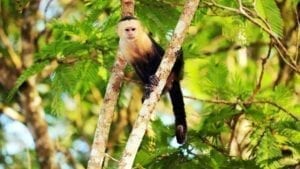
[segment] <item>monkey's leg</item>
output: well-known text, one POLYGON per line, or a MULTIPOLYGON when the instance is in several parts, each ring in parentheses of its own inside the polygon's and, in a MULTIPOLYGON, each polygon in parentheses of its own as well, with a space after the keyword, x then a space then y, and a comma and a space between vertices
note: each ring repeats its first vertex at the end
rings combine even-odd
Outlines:
POLYGON ((173 111, 175 116, 175 124, 176 136, 177 142, 181 144, 185 142, 186 140, 187 129, 186 116, 184 106, 184 104, 182 92, 181 90, 179 81, 174 80, 172 87, 169 91, 173 107, 173 111))

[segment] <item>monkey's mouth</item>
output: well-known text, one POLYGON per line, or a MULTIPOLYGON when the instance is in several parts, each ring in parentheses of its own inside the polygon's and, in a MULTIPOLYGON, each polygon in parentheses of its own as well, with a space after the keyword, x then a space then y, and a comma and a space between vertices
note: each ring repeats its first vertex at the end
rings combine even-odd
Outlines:
POLYGON ((134 36, 128 36, 129 41, 130 40, 133 40, 134 38, 134 36))

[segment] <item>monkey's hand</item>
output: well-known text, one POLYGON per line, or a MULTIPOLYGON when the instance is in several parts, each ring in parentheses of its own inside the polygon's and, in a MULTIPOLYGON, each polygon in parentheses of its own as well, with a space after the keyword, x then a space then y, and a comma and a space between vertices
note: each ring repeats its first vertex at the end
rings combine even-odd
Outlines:
POLYGON ((149 78, 149 82, 150 82, 149 84, 145 84, 144 91, 145 89, 144 94, 142 100, 143 103, 145 99, 149 98, 149 97, 151 93, 152 91, 153 93, 154 87, 156 87, 158 85, 159 79, 156 75, 151 75, 149 78))

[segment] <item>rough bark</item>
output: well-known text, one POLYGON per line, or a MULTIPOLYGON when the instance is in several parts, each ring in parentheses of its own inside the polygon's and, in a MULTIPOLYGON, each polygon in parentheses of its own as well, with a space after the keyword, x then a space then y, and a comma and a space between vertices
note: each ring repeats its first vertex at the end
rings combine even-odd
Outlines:
POLYGON ((133 129, 127 142, 126 146, 119 164, 119 169, 131 169, 138 149, 140 145, 150 120, 151 113, 154 109, 154 108, 160 97, 162 91, 166 83, 166 81, 175 62, 176 58, 175 53, 180 50, 180 47, 184 39, 186 30, 190 24, 199 3, 199 0, 187 0, 180 18, 175 29, 174 34, 168 47, 161 63, 155 75, 160 79, 158 85, 154 89, 149 98, 145 100, 143 105, 139 113, 139 115, 134 125, 133 129))
POLYGON ((126 61, 122 59, 122 57, 118 55, 112 71, 112 74, 109 81, 101 110, 99 116, 96 129, 93 143, 91 151, 90 158, 88 162, 88 169, 95 169, 102 168, 103 162, 104 162, 105 154, 109 132, 113 117, 114 113, 115 106, 117 102, 120 89, 122 84, 122 80, 124 75, 123 71, 126 65, 126 61))

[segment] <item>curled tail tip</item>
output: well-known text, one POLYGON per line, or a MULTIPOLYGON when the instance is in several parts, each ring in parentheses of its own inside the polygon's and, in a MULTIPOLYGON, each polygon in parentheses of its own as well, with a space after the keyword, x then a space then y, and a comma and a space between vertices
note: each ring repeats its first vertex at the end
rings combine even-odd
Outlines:
POLYGON ((187 127, 181 124, 177 125, 176 126, 176 139, 179 144, 184 144, 186 142, 187 132, 187 127))

